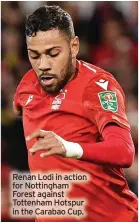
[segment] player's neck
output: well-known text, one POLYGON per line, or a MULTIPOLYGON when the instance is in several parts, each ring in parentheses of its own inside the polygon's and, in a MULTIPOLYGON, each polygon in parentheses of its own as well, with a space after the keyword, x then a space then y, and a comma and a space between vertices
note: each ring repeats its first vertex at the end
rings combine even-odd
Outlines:
POLYGON ((78 72, 78 68, 77 61, 76 58, 73 62, 73 69, 72 74, 70 78, 67 83, 74 79, 76 76, 78 72))

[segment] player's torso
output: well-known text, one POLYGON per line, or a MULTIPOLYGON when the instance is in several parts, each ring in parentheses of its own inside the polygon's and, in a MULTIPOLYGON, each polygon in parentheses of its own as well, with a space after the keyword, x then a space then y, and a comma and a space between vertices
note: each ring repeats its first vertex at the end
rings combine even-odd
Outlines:
MULTIPOLYGON (((85 114, 82 102, 82 98, 86 85, 85 81, 82 81, 82 77, 79 76, 73 80, 68 84, 55 96, 51 96, 45 93, 41 94, 38 89, 34 90, 34 95, 33 90, 29 92, 29 89, 26 90, 28 93, 23 95, 24 104, 23 109, 23 120, 24 130, 25 136, 27 136, 37 129, 40 129, 48 131, 52 131, 54 132, 66 140, 79 143, 80 142, 89 142, 94 143, 98 141, 100 136, 97 128, 85 115, 85 114)), ((60 157, 56 156, 48 157, 47 159, 47 164, 43 164, 46 160, 40 160, 40 155, 41 151, 38 151, 33 157, 29 158, 30 162, 34 162, 32 166, 38 164, 38 168, 41 168, 41 166, 45 166, 45 170, 54 169, 52 170, 59 169, 63 170, 65 164, 65 168, 69 170, 73 168, 73 166, 71 166, 71 162, 77 168, 78 163, 83 170, 81 162, 74 159, 64 159, 60 157), (51 164, 53 159, 53 165, 51 164)), ((34 143, 35 139, 27 143, 27 148, 30 149, 34 143)))
MULTIPOLYGON (((37 88, 33 90, 33 87, 30 91, 28 88, 23 96, 24 103, 23 114, 24 135, 27 136, 37 129, 41 129, 54 132, 66 140, 74 142, 89 142, 94 143, 99 141, 100 135, 97 128, 85 115, 82 102, 82 98, 85 88, 91 77, 86 78, 80 75, 70 82, 55 96, 41 95, 37 88)), ((84 197, 87 199, 88 203, 87 211, 90 211, 88 219, 81 221, 92 221, 92 218, 96 218, 96 221, 110 222, 113 214, 117 215, 119 211, 123 212, 127 208, 123 204, 123 198, 131 198, 126 188, 124 194, 124 187, 128 188, 122 171, 99 165, 94 164, 90 162, 83 161, 70 158, 66 159, 56 155, 45 158, 40 158, 41 151, 37 151, 33 156, 28 155, 30 169, 33 171, 37 170, 46 171, 55 171, 57 170, 63 172, 75 172, 79 171, 86 172, 90 175, 90 179, 87 184, 82 183, 74 185, 70 194, 73 197, 84 197), (119 192, 119 200, 117 200, 117 192, 119 192), (113 181, 112 177, 115 177, 113 181), (99 205, 99 209, 96 207, 99 205)), ((28 150, 35 142, 35 140, 27 143, 28 150)))
MULTIPOLYGON (((47 96, 42 96, 36 93, 35 95, 31 94, 32 95, 32 99, 28 104, 24 106, 23 111, 23 121, 25 133, 26 137, 28 135, 37 129, 41 129, 49 131, 53 131, 65 139, 70 141, 77 142, 82 142, 80 141, 87 142, 85 141, 92 142, 96 142, 96 134, 98 134, 98 131, 95 125, 91 123, 91 121, 85 117, 85 113, 83 108, 82 99, 82 95, 84 91, 84 87, 78 85, 78 82, 73 80, 72 85, 70 84, 62 90, 56 96, 52 96, 46 95, 47 96), (73 89, 74 86, 74 91, 73 89)), ((30 96, 28 93, 28 97, 26 94, 27 101, 30 96)))

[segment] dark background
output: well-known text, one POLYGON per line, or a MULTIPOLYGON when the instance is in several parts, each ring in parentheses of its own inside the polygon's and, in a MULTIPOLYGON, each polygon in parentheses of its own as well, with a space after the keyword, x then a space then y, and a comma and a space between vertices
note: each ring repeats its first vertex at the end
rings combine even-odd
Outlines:
MULTIPOLYGON (((52 2, 40 1, 36 2, 28 1, 20 1, 22 2, 12 1, 6 2, 2 1, 1 4, 2 13, 1 14, 2 44, 1 62, 2 68, 2 85, 1 90, 2 100, 1 104, 2 112, 2 144, 1 148, 2 156, 1 160, 2 162, 2 222, 11 221, 8 215, 8 210, 10 205, 9 201, 9 185, 8 176, 12 169, 24 171, 28 170, 27 155, 21 118, 17 117, 13 114, 12 107, 13 96, 16 88, 19 82, 23 76, 31 67, 28 60, 24 30, 24 23, 26 14, 30 14, 37 8, 42 5, 47 4, 49 5, 56 4, 69 12, 73 19, 76 35, 78 35, 80 39, 80 52, 78 58, 84 60, 111 72, 119 82, 123 89, 126 96, 126 111, 131 126, 131 130, 136 150, 136 154, 134 162, 131 168, 124 170, 131 190, 137 195, 137 172, 138 122, 138 97, 138 52, 138 2, 136 1, 104 2, 98 1, 86 2, 88 1, 80 2, 52 2)), ((19 222, 21 220, 15 220, 19 222)))

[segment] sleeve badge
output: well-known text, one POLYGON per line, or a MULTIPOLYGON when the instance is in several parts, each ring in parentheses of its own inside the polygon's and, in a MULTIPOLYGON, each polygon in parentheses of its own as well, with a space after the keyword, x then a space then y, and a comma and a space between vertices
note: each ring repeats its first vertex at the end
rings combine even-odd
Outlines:
POLYGON ((118 106, 116 93, 111 91, 106 91, 98 93, 99 98, 101 105, 103 109, 108 111, 117 112, 118 110, 118 106))

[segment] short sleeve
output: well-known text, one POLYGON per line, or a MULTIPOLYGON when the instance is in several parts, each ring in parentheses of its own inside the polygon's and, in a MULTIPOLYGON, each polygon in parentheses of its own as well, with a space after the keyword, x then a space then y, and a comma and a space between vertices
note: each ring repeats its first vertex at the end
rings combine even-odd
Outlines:
POLYGON ((125 110, 125 97, 123 91, 118 83, 114 78, 113 76, 104 74, 105 75, 102 74, 97 76, 92 80, 91 80, 85 89, 83 96, 83 106, 85 113, 86 117, 90 120, 97 126, 100 133, 102 133, 102 131, 106 124, 113 122, 117 123, 120 126, 129 130, 130 130, 129 122, 128 121, 125 110))

